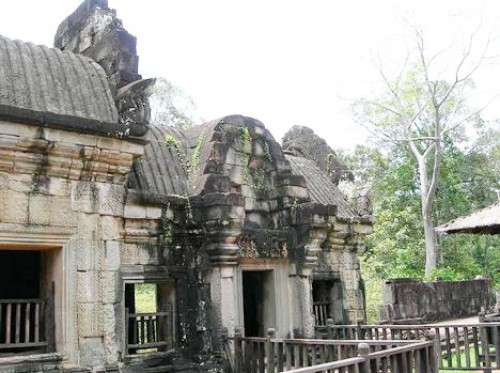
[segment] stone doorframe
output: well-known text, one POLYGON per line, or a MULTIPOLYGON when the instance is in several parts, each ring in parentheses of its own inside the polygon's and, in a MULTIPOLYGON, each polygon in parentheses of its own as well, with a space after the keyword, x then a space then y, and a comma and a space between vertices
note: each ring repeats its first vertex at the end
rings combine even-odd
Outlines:
POLYGON ((274 327, 277 331, 277 336, 288 336, 291 330, 290 306, 291 308, 288 286, 288 261, 284 260, 254 259, 240 259, 240 263, 237 267, 236 273, 237 279, 236 283, 238 298, 237 296, 238 306, 236 325, 244 326, 243 280, 243 272, 248 271, 268 271, 272 272, 272 283, 274 295, 274 305, 272 305, 274 309, 274 325, 265 325, 268 327, 274 327))
POLYGON ((71 263, 75 263, 73 255, 68 248, 68 243, 77 230, 57 227, 57 229, 44 227, 37 229, 32 227, 28 228, 4 223, 0 225, 0 249, 20 250, 51 251, 51 267, 50 281, 57 283, 54 296, 55 339, 55 350, 67 358, 76 359, 78 352, 78 345, 73 342, 77 339, 73 325, 76 325, 76 299, 70 294, 77 294, 74 287, 76 280, 76 270, 72 271, 71 263))

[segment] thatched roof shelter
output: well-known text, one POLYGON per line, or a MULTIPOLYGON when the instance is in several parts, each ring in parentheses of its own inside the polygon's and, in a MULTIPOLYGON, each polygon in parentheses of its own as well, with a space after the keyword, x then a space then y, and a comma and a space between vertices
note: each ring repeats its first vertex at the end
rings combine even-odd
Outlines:
POLYGON ((442 233, 462 233, 485 234, 491 234, 493 235, 500 234, 500 200, 498 202, 478 211, 466 216, 459 217, 437 227, 435 231, 442 233))

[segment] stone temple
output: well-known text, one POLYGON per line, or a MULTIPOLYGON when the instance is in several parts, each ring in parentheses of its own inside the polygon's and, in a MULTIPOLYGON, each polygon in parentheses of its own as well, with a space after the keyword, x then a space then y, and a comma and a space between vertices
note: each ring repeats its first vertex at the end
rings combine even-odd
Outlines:
POLYGON ((149 124, 148 96, 154 81, 139 76, 135 38, 127 32, 106 0, 87 0, 59 26, 53 49, 0 37, 0 372, 124 372, 221 371, 228 356, 221 341, 242 328, 246 336, 263 336, 271 326, 280 337, 311 337, 315 324, 324 324, 328 316, 338 323, 353 323, 364 320, 364 293, 357 255, 364 250, 364 235, 371 233, 371 216, 348 205, 336 185, 341 178, 352 177, 326 143, 305 127, 292 127, 280 146, 259 120, 234 114, 186 129, 149 124), (143 311, 139 295, 146 284, 153 299, 151 309, 143 311))

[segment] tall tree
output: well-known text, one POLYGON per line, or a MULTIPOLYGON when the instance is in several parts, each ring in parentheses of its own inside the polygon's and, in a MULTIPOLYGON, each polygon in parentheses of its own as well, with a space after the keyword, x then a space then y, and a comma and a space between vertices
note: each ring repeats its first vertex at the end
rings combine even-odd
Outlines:
POLYGON ((194 125, 194 113, 196 109, 196 106, 191 96, 187 95, 182 89, 174 85, 168 80, 164 78, 157 78, 154 86, 152 95, 149 97, 152 112, 152 116, 151 122, 155 124, 167 125, 184 127, 194 125))
POLYGON ((437 243, 432 215, 436 193, 439 185, 443 153, 443 141, 460 135, 460 131, 464 125, 473 123, 479 120, 479 109, 472 109, 467 102, 467 97, 473 87, 472 77, 481 64, 485 54, 486 47, 478 54, 475 50, 475 33, 470 37, 459 56, 451 74, 443 74, 443 63, 440 59, 444 51, 431 54, 421 30, 412 26, 413 34, 413 49, 417 54, 408 57, 399 72, 394 78, 389 77, 381 66, 378 70, 383 83, 382 93, 373 99, 359 99, 354 106, 355 119, 380 140, 393 147, 402 145, 406 146, 414 157, 417 171, 425 251, 425 274, 430 275, 437 266, 437 243), (447 75, 451 78, 443 79, 447 75))

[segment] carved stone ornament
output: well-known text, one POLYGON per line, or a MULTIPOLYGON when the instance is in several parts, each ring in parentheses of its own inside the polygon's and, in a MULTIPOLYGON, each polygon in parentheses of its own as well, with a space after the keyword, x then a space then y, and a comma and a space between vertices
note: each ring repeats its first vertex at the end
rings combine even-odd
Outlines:
POLYGON ((119 115, 120 123, 127 124, 141 124, 145 125, 149 124, 151 117, 151 110, 148 98, 152 93, 152 88, 156 80, 154 79, 144 79, 135 81, 119 89, 116 98, 116 104, 119 115))
POLYGON ((263 230, 263 232, 259 232, 247 231, 240 235, 237 240, 237 243, 240 248, 240 257, 247 258, 288 258, 288 253, 286 240, 275 234, 270 233, 269 231, 263 230))

